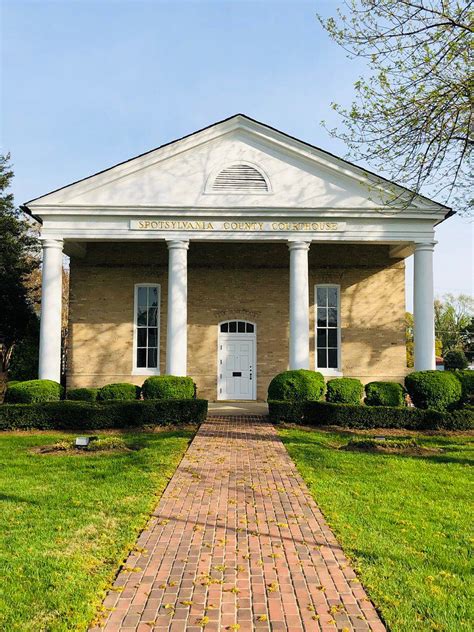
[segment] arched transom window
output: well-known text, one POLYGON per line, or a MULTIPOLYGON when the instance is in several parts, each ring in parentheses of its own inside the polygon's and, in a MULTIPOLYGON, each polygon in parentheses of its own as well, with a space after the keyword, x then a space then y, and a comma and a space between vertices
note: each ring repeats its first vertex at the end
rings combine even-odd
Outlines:
POLYGON ((220 324, 220 333, 255 333, 255 325, 251 322, 236 320, 227 321, 220 324))

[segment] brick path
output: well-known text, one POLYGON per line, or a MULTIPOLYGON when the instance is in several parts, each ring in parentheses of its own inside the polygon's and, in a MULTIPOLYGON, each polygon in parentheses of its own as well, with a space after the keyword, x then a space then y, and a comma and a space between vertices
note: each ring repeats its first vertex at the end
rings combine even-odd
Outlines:
POLYGON ((339 631, 360 630, 381 631, 385 629, 313 499, 271 424, 259 417, 210 418, 201 427, 163 495, 147 527, 142 534, 104 602, 107 618, 102 624, 106 631, 192 631, 239 630, 339 631))

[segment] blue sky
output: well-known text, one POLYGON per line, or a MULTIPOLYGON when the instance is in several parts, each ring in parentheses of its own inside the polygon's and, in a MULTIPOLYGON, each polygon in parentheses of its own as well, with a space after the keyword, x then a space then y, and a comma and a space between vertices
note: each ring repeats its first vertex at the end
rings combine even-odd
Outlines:
MULTIPOLYGON (((13 191, 18 204, 240 111, 246 114, 342 156, 347 152, 343 144, 331 138, 319 123, 322 119, 335 126, 337 118, 330 108, 331 101, 349 104, 353 95, 352 83, 365 70, 360 62, 347 59, 344 52, 329 39, 316 20, 315 13, 331 14, 340 2, 336 0, 292 1, 200 0, 163 2, 159 0, 3 0, 1 7, 2 48, 1 137, 2 151, 10 151, 15 172, 13 191)), ((453 217, 438 228, 435 261, 435 292, 440 295, 449 292, 473 293, 473 223, 453 217)), ((411 268, 407 272, 408 302, 410 307, 411 268)))

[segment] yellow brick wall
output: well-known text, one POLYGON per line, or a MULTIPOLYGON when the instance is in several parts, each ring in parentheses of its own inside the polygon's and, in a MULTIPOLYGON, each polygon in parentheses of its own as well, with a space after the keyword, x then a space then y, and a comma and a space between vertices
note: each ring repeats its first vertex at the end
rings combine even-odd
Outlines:
MULTIPOLYGON (((268 383, 275 374, 286 369, 288 360, 288 273, 289 253, 285 244, 190 244, 188 264, 188 373, 197 383, 199 394, 212 400, 216 398, 217 382, 217 324, 222 320, 241 319, 257 322, 257 398, 265 400, 268 383)), ((164 243, 151 244, 89 244, 86 258, 71 260, 70 329, 68 364, 68 385, 72 387, 101 385, 116 381, 129 381, 140 385, 145 377, 132 375, 132 344, 133 292, 135 283, 157 282, 161 285, 160 369, 165 371, 167 290, 167 250, 164 243)), ((404 261, 389 259, 387 246, 313 245, 310 251, 310 321, 311 367, 314 368, 314 285, 318 283, 338 283, 341 287, 342 355, 344 375, 358 377, 365 382, 375 379, 401 380, 406 375, 404 336, 404 261)))

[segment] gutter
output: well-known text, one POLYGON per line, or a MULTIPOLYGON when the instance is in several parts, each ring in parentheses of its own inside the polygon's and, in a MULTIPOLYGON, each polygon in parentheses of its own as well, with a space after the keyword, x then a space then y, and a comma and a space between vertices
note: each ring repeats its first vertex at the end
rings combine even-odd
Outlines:
POLYGON ((442 219, 433 226, 437 226, 439 225, 446 220, 451 217, 458 214, 458 213, 451 208, 450 207, 448 211, 445 215, 443 219, 442 219))
POLYGON ((38 223, 42 225, 43 223, 42 219, 38 216, 32 213, 28 206, 24 204, 19 207, 22 212, 36 220, 38 223))

